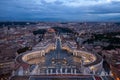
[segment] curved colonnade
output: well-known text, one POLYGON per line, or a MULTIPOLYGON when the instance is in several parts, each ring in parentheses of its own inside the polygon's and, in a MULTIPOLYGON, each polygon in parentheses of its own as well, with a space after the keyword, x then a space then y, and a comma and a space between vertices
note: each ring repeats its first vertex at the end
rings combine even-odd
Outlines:
MULTIPOLYGON (((62 45, 62 49, 65 50, 66 50, 71 53, 72 53, 74 59, 73 59, 74 61, 80 63, 78 62, 82 63, 82 66, 84 67, 82 67, 84 71, 83 71, 84 73, 82 74, 92 74, 90 73, 94 74, 92 73, 96 74, 100 74, 102 70, 102 64, 103 60, 102 59, 99 55, 90 53, 85 51, 81 51, 76 49, 76 46, 73 45, 68 43, 63 43, 62 45)), ((45 61, 45 55, 51 50, 55 50, 56 48, 56 46, 54 42, 52 43, 48 41, 45 43, 44 42, 44 46, 43 44, 41 48, 41 43, 34 47, 33 50, 33 51, 25 53, 23 53, 21 59, 22 57, 23 62, 24 62, 31 65, 34 64, 44 63, 45 61)))
POLYGON ((34 50, 28 53, 26 53, 22 56, 22 60, 26 63, 31 64, 35 64, 44 63, 45 61, 45 56, 44 58, 45 54, 47 54, 50 50, 54 50, 55 48, 54 44, 52 43, 53 44, 50 43, 45 46, 44 47, 44 48, 36 50, 34 50))
POLYGON ((84 65, 84 70, 85 74, 89 73, 100 74, 102 70, 102 65, 103 61, 102 57, 97 54, 88 52, 86 51, 77 50, 77 48, 73 45, 74 46, 67 45, 65 42, 62 46, 62 49, 66 50, 70 52, 71 52, 74 57, 77 57, 80 59, 77 60, 76 61, 81 61, 81 60, 78 60, 81 59, 82 59, 82 61, 83 67, 84 65))

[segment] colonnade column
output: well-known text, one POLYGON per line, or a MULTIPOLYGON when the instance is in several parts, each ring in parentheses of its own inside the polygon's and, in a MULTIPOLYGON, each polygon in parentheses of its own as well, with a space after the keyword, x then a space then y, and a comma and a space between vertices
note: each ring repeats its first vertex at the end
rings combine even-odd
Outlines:
POLYGON ((67 74, 67 70, 68 71, 66 67, 65 72, 65 74, 67 74))
POLYGON ((73 74, 73 69, 71 67, 71 74, 73 74))
POLYGON ((47 67, 46 74, 49 74, 49 71, 47 67))
POLYGON ((76 69, 74 69, 74 74, 76 74, 76 69))
POLYGON ((56 69, 56 74, 58 74, 58 69, 56 69))
POLYGON ((50 69, 50 74, 54 73, 53 72, 53 69, 50 69))
POLYGON ((61 67, 60 71, 61 75, 63 73, 63 69, 61 67))

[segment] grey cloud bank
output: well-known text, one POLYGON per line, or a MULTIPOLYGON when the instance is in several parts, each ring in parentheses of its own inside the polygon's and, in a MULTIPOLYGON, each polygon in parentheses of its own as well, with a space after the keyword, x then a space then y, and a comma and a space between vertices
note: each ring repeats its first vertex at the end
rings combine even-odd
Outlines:
POLYGON ((108 21, 106 22, 110 21, 119 22, 120 20, 120 0, 0 0, 0 21, 108 21))

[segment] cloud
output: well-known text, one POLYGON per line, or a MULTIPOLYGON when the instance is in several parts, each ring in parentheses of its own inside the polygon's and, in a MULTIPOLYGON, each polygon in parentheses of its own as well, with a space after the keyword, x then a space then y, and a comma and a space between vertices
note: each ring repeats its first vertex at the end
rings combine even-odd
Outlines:
POLYGON ((58 20, 78 21, 76 20, 80 21, 84 20, 85 21, 103 21, 111 19, 115 21, 118 20, 120 21, 119 17, 120 11, 120 0, 31 0, 27 1, 23 0, 10 0, 12 1, 6 0, 0 0, 0 20, 46 20, 44 19, 49 20, 51 19, 58 20))
POLYGON ((66 2, 62 4, 70 7, 76 7, 87 6, 91 6, 103 4, 108 3, 108 1, 98 0, 75 0, 77 1, 67 2, 66 2))
POLYGON ((88 6, 101 5, 105 4, 109 4, 113 2, 120 2, 120 0, 36 0, 37 3, 38 1, 38 3, 42 1, 43 2, 45 2, 51 4, 55 4, 57 2, 61 3, 61 5, 69 7, 75 7, 88 6))

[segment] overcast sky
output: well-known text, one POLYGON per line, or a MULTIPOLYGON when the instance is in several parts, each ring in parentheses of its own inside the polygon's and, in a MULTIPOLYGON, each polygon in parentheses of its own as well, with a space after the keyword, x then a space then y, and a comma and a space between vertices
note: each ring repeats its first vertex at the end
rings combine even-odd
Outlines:
POLYGON ((0 21, 35 21, 33 20, 38 21, 79 21, 77 22, 86 21, 108 21, 106 22, 113 21, 120 21, 120 0, 0 0, 0 21))

